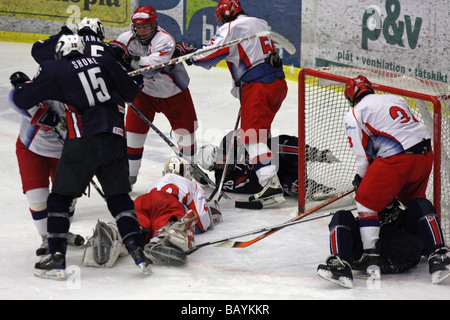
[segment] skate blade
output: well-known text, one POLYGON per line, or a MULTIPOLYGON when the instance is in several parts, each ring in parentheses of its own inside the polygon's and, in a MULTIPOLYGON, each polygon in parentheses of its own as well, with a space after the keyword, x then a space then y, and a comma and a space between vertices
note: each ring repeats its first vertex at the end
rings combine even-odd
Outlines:
POLYGON ((35 276, 42 278, 62 281, 66 280, 66 276, 65 271, 64 269, 55 269, 47 270, 35 269, 35 276))
POLYGON ((141 263, 137 265, 141 270, 144 274, 148 275, 152 275, 153 273, 151 269, 150 265, 148 265, 145 263, 141 263))
POLYGON ((317 273, 320 277, 333 283, 337 284, 341 286, 349 289, 353 288, 353 280, 350 278, 343 276, 342 276, 338 278, 334 278, 331 272, 326 270, 318 270, 317 273))
POLYGON ((450 270, 440 270, 436 271, 432 274, 431 275, 432 280, 432 284, 437 284, 441 282, 450 276, 450 270))
POLYGON ((276 196, 272 197, 274 198, 261 199, 260 201, 262 202, 263 208, 269 208, 283 203, 287 201, 286 200, 283 195, 280 195, 276 196))

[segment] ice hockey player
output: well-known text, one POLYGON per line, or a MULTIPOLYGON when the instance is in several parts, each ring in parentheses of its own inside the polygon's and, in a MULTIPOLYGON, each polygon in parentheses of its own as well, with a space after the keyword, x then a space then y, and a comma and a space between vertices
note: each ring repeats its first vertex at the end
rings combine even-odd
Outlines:
MULTIPOLYGON (((380 94, 375 94, 373 84, 365 77, 361 75, 346 82, 344 94, 352 108, 343 119, 345 130, 356 158, 357 173, 352 184, 357 188, 355 197, 363 249, 363 256, 360 261, 371 271, 378 268, 380 263, 379 243, 380 227, 380 218, 378 214, 395 198, 403 205, 408 208, 414 203, 426 198, 426 190, 433 163, 433 155, 430 136, 425 125, 418 121, 403 98, 394 95, 380 94)), ((450 268, 450 258, 442 237, 437 237, 433 253, 429 253, 429 261, 433 268, 429 271, 434 273, 439 269, 445 270, 450 268)), ((422 214, 433 221, 437 221, 434 217, 434 211, 427 207, 418 206, 425 210, 422 214)))
MULTIPOLYGON (((287 87, 281 59, 275 49, 274 43, 266 37, 262 37, 242 42, 236 45, 197 55, 187 62, 209 69, 222 60, 226 61, 230 70, 234 85, 232 89, 233 96, 240 99, 241 125, 241 139, 247 150, 262 190, 250 196, 250 201, 256 201, 270 197, 280 203, 284 202, 283 189, 278 177, 273 155, 267 144, 272 122, 287 94, 287 87)), ((239 0, 220 0, 214 14, 221 25, 210 41, 209 46, 222 44, 243 37, 270 30, 266 21, 253 17, 249 17, 244 11, 239 0)))
MULTIPOLYGON (((208 203, 203 189, 191 179, 192 175, 190 165, 184 160, 174 155, 164 164, 163 176, 149 187, 148 192, 138 197, 135 201, 136 212, 145 240, 145 252, 155 263, 160 262, 172 265, 178 265, 187 264, 188 258, 183 253, 195 244, 195 234, 200 234, 213 229, 215 225, 222 221, 220 209, 217 205, 208 203)), ((112 267, 118 258, 125 254, 114 222, 105 223, 99 222, 96 227, 93 237, 89 240, 83 263, 90 266, 101 267, 112 267)))
MULTIPOLYGON (((445 257, 440 255, 439 251, 446 251, 443 241, 443 236, 435 210, 430 201, 422 198, 413 200, 405 210, 395 198, 379 215, 380 225, 379 239, 377 246, 379 256, 378 265, 380 274, 399 273, 411 269, 420 262, 422 255, 428 258, 432 284, 438 284, 450 275, 450 269, 445 257)), ((367 262, 363 250, 360 229, 364 223, 360 217, 355 217, 351 211, 342 210, 335 213, 329 225, 330 235, 330 247, 331 255, 327 258, 326 263, 318 266, 317 273, 323 278, 347 288, 353 288, 353 270, 366 272, 367 262)), ((381 275, 374 272, 373 277, 378 277, 381 275)))
MULTIPOLYGON (((45 101, 27 110, 19 109, 12 100, 13 89, 10 94, 10 106, 22 115, 20 133, 16 145, 16 151, 22 182, 23 191, 28 201, 31 214, 39 235, 42 239, 42 244, 36 251, 36 255, 40 256, 48 254, 47 225, 47 199, 50 192, 49 187, 49 180, 53 180, 57 164, 61 154, 66 133, 65 122, 65 109, 62 103, 55 101, 45 101)), ((48 60, 55 60, 55 47, 60 36, 65 34, 72 36, 73 32, 64 25, 59 33, 44 40, 40 40, 32 45, 31 55, 38 64, 48 60)), ((84 237, 68 232, 68 245, 79 246, 84 245, 84 237)), ((69 209, 71 220, 75 210, 76 198, 69 209)))
MULTIPOLYGON (((284 190, 284 194, 290 196, 298 197, 298 138, 294 136, 284 135, 272 137, 268 140, 268 146, 274 153, 274 157, 277 169, 277 173, 284 190)), ((244 146, 240 144, 238 137, 234 144, 234 156, 229 165, 223 186, 223 190, 232 197, 229 193, 244 194, 253 194, 261 191, 262 189, 244 146)), ((200 148, 196 159, 199 165, 204 169, 210 171, 214 171, 216 183, 218 186, 222 175, 224 166, 226 159, 226 154, 232 135, 232 131, 223 138, 219 147, 212 145, 205 145, 200 148)), ((323 200, 335 195, 335 189, 322 185, 311 179, 307 179, 307 198, 311 200, 323 200)), ((306 145, 304 154, 306 161, 313 162, 333 163, 339 161, 330 150, 322 150, 306 145)), ((254 202, 248 204, 238 201, 236 203, 236 207, 246 207, 252 209, 257 209, 266 208, 278 203, 272 203, 270 198, 254 202)))
MULTIPOLYGON (((42 256, 48 254, 47 224, 48 213, 47 206, 47 199, 50 192, 50 183, 53 179, 63 146, 61 139, 64 139, 66 132, 64 123, 65 115, 65 111, 64 107, 61 103, 54 101, 45 101, 27 110, 20 109, 13 103, 12 98, 13 90, 10 93, 10 104, 13 109, 19 112, 22 116, 19 135, 16 144, 16 153, 22 184, 22 190, 25 195, 28 202, 30 213, 38 233, 42 240, 40 247, 36 251, 36 256, 42 256)), ((69 245, 80 247, 84 244, 84 238, 80 235, 69 232, 67 235, 69 245)), ((69 215, 71 220, 75 210, 76 198, 71 205, 69 215)))
MULTIPOLYGON (((153 122, 156 113, 163 113, 170 123, 179 148, 185 156, 192 157, 196 154, 196 141, 195 132, 197 128, 197 117, 192 98, 188 87, 190 80, 184 65, 180 63, 144 73, 143 87, 133 104, 144 114, 149 121, 153 122)), ((114 43, 123 45, 132 57, 131 67, 140 68, 166 62, 172 58, 176 48, 176 44, 174 38, 157 24, 157 11, 151 6, 141 6, 136 9, 131 18, 131 30, 120 35, 114 43)), ((129 164, 130 164, 130 181, 132 185, 136 182, 143 156, 145 140, 150 127, 134 112, 130 110, 126 116, 126 122, 129 164)))
POLYGON ((23 72, 17 72, 11 75, 10 79, 15 89, 12 100, 19 108, 28 109, 45 100, 55 100, 66 104, 70 113, 67 117, 67 136, 55 175, 52 190, 47 201, 48 213, 48 238, 50 255, 46 256, 35 265, 35 272, 37 276, 59 279, 65 278, 67 234, 70 227, 69 212, 71 203, 75 197, 81 196, 95 174, 101 185, 106 198, 108 209, 117 222, 123 241, 138 267, 145 273, 151 273, 150 267, 151 261, 144 256, 142 236, 134 209, 134 203, 128 194, 131 190, 128 178, 128 164, 126 156, 126 146, 124 122, 125 101, 133 101, 138 94, 139 88, 112 56, 106 54, 96 57, 91 56, 84 51, 84 43, 78 35, 62 35, 57 43, 55 53, 57 59, 42 62, 37 74, 31 82, 23 72))

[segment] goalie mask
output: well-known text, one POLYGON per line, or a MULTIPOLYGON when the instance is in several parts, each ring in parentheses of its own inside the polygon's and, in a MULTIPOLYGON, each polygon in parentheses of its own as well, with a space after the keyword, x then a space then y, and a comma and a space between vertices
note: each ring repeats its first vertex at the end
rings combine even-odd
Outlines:
POLYGON ((102 42, 105 38, 105 31, 102 22, 97 18, 90 18, 86 17, 82 19, 82 20, 78 25, 78 29, 77 33, 81 36, 86 35, 94 35, 98 37, 102 42))
POLYGON ((162 173, 163 176, 169 173, 176 174, 183 177, 188 179, 192 179, 192 171, 191 167, 188 162, 179 157, 175 156, 173 156, 168 159, 164 166, 164 169, 162 173))
POLYGON ((55 58, 60 59, 64 57, 68 57, 68 58, 77 56, 84 55, 85 45, 84 41, 82 39, 79 35, 62 35, 59 39, 56 45, 55 50, 55 58))
POLYGON ((362 98, 368 94, 373 94, 374 90, 370 81, 364 76, 361 75, 353 79, 348 80, 346 84, 344 93, 345 97, 349 102, 352 107, 358 103, 362 98))
POLYGON ((215 146, 211 144, 203 146, 202 146, 198 152, 197 157, 197 163, 204 169, 209 171, 213 170, 217 162, 218 152, 218 148, 215 146))

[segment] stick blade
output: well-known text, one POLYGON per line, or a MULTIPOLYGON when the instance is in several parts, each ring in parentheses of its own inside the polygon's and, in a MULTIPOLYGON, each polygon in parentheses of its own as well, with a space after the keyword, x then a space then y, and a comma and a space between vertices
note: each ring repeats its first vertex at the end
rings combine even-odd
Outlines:
POLYGON ((292 55, 295 54, 296 50, 296 49, 293 43, 292 43, 286 38, 280 34, 276 32, 272 31, 269 32, 271 33, 267 36, 270 38, 281 45, 288 53, 292 55))

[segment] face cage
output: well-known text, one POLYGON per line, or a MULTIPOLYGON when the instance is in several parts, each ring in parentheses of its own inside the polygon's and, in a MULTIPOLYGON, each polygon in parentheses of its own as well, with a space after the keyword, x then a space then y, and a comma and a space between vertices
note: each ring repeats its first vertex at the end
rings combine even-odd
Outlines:
POLYGON ((153 23, 155 24, 132 24, 132 27, 131 27, 133 34, 138 41, 143 44, 149 44, 155 35, 157 31, 157 23, 153 23), (140 30, 135 26, 148 26, 152 26, 151 31, 148 36, 141 37, 138 31, 140 30))

